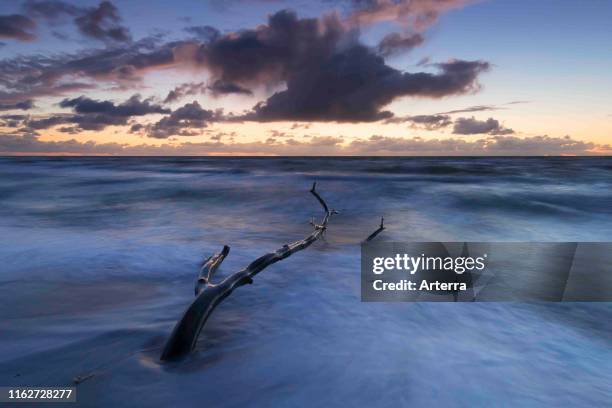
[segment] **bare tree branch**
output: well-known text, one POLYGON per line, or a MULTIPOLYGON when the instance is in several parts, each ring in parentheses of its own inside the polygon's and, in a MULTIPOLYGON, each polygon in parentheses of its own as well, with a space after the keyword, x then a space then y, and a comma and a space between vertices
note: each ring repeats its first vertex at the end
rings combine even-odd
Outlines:
POLYGON ((222 252, 210 257, 204 264, 196 288, 197 297, 187 309, 182 317, 176 325, 162 352, 161 360, 169 360, 178 358, 186 355, 194 349, 199 335, 212 311, 219 304, 237 288, 246 284, 253 283, 252 278, 267 267, 309 246, 322 236, 326 229, 330 217, 338 212, 331 210, 316 190, 316 183, 314 183, 310 191, 320 203, 324 211, 324 215, 320 224, 312 223, 314 231, 303 239, 283 246, 274 252, 266 254, 252 262, 244 269, 231 275, 217 284, 212 284, 210 280, 214 273, 229 251, 229 247, 225 246, 222 252))

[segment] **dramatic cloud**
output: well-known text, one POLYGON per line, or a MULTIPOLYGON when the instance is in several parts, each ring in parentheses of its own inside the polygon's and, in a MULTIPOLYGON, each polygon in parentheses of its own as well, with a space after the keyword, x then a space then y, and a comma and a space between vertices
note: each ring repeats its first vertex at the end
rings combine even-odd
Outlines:
POLYGON ((385 57, 389 56, 409 50, 418 46, 424 42, 424 38, 419 34, 404 35, 397 33, 392 33, 385 36, 378 45, 378 50, 379 54, 385 57))
POLYGON ((480 61, 453 61, 437 65, 440 73, 404 73, 388 66, 381 57, 377 56, 364 46, 354 46, 349 49, 333 56, 322 65, 316 68, 299 70, 289 78, 286 90, 274 94, 264 102, 256 106, 253 113, 247 115, 244 119, 266 121, 297 120, 349 122, 374 121, 391 118, 393 113, 381 109, 397 98, 403 96, 430 97, 437 98, 455 94, 467 93, 478 89, 477 78, 480 73, 488 69, 488 63, 480 61))
POLYGON ((36 37, 32 31, 36 28, 36 24, 33 20, 26 16, 18 14, 11 15, 0 15, 0 38, 14 39, 21 41, 33 41, 36 37))
MULTIPOLYGON (((454 60, 436 64, 425 58, 410 72, 388 64, 384 59, 421 45, 425 32, 443 13, 467 4, 471 0, 337 0, 350 7, 315 18, 298 18, 294 12, 285 10, 271 14, 266 22, 253 28, 227 32, 208 26, 192 26, 184 29, 184 40, 172 41, 160 34, 132 42, 129 30, 122 22, 118 8, 110 1, 83 4, 58 0, 26 0, 19 14, 0 16, 0 37, 27 42, 34 39, 37 23, 47 22, 49 34, 62 39, 61 28, 68 24, 88 39, 96 39, 98 49, 88 48, 66 52, 55 51, 25 55, 18 53, 0 60, 0 111, 30 110, 36 100, 39 110, 49 106, 63 108, 62 112, 47 110, 45 114, 0 115, 3 130, 11 129, 11 134, 0 134, 0 153, 160 154, 221 154, 426 155, 589 154, 611 150, 610 146, 584 142, 565 137, 542 136, 519 138, 495 119, 455 118, 455 114, 503 109, 520 101, 497 105, 481 105, 429 115, 394 116, 387 106, 401 97, 440 98, 479 91, 479 76, 490 68, 488 62, 454 60), (311 122, 365 122, 404 123, 413 128, 432 130, 451 128, 456 135, 482 135, 477 137, 430 139, 375 136, 364 138, 310 135, 300 137, 284 130, 268 130, 266 141, 239 142, 236 132, 223 133, 237 121, 296 121, 290 129, 308 129, 311 122), (94 89, 115 94, 145 88, 148 84, 143 81, 148 72, 183 68, 190 78, 201 73, 202 79, 175 86, 164 99, 165 104, 200 95, 220 97, 230 94, 251 96, 266 91, 268 96, 248 111, 227 113, 205 109, 195 101, 172 110, 155 101, 135 95, 123 102, 77 97, 85 90, 94 89), (109 126, 123 126, 125 131, 160 139, 170 138, 160 146, 82 142, 75 140, 56 142, 44 141, 44 128, 67 134, 78 134, 85 130, 102 130, 109 126), (359 39, 364 25, 380 24, 371 31, 390 30, 377 45, 366 46, 359 39), (180 143, 173 136, 192 136, 201 135, 206 142, 180 143), (38 102, 41 97, 66 98, 38 102), (226 122, 218 127, 207 127, 214 122, 226 122)), ((79 47, 94 43, 80 38, 79 47)))
POLYGON ((473 117, 469 118, 459 118, 455 120, 453 131, 454 134, 468 135, 479 134, 502 135, 511 134, 515 132, 512 129, 504 128, 496 119, 490 118, 484 121, 480 121, 473 117))
POLYGON ((32 100, 27 100, 25 101, 7 104, 0 103, 0 111, 11 110, 29 110, 33 108, 34 104, 32 100))
MULTIPOLYGON (((275 94, 255 106, 251 112, 240 118, 244 120, 265 121, 285 120, 355 122, 388 119, 393 114, 383 108, 401 96, 439 98, 478 90, 478 75, 489 68, 489 64, 482 61, 454 61, 430 65, 437 73, 426 72, 408 73, 390 67, 377 52, 359 43, 358 33, 336 14, 315 18, 299 18, 291 11, 283 10, 271 15, 266 23, 255 28, 221 35, 213 29, 200 27, 197 31, 207 38, 203 43, 195 40, 161 43, 159 38, 147 38, 137 42, 69 55, 18 57, 0 62, 0 84, 6 89, 0 92, 0 103, 13 103, 42 96, 53 96, 98 85, 103 81, 119 88, 129 89, 136 86, 146 72, 156 69, 184 66, 208 71, 210 81, 208 89, 213 96, 232 94, 252 95, 252 86, 268 89, 284 85, 286 89, 275 94)), ((61 2, 30 2, 29 9, 35 14, 46 8, 50 16, 79 14, 75 19, 90 27, 87 31, 94 36, 96 23, 108 28, 107 20, 115 24, 118 20, 118 14, 110 2, 103 2, 83 15, 81 9, 74 9, 61 2)), ((385 55, 421 41, 420 35, 405 37, 390 35, 382 42, 379 52, 385 55)), ((181 85, 167 95, 166 102, 178 101, 183 96, 202 92, 202 88, 181 85)), ((98 34, 120 39, 121 35, 109 34, 112 30, 98 34)))
MULTIPOLYGON (((270 16, 267 24, 263 24, 254 29, 216 36, 213 40, 198 47, 194 54, 196 63, 207 68, 217 83, 232 85, 225 90, 246 92, 244 88, 253 85, 271 86, 282 82, 286 83, 287 89, 273 95, 264 102, 257 105, 244 119, 264 121, 284 120, 353 121, 374 121, 390 117, 392 113, 380 110, 399 96, 441 97, 478 90, 477 76, 490 67, 485 61, 454 61, 434 65, 441 73, 405 73, 386 65, 384 59, 368 48, 358 43, 356 32, 350 29, 335 15, 323 17, 299 19, 292 11, 282 10, 270 16)), ((390 39, 387 49, 390 53, 394 39, 390 39)), ((184 55, 190 46, 183 46, 184 55)))
POLYGON ((157 122, 146 127, 147 135, 153 138, 167 138, 174 135, 183 136, 194 136, 202 134, 200 130, 208 125, 208 122, 215 120, 218 115, 215 111, 203 109, 197 101, 193 101, 175 110, 169 115, 164 117, 157 122))
POLYGON ((41 154, 56 153, 79 154, 142 155, 196 155, 219 154, 267 154, 290 155, 469 155, 513 156, 518 155, 584 155, 612 153, 611 145, 600 145, 576 140, 569 137, 558 137, 540 136, 521 138, 510 136, 491 136, 474 141, 467 141, 463 139, 443 139, 397 138, 378 136, 353 141, 347 144, 343 137, 313 137, 305 141, 290 139, 278 141, 273 138, 263 141, 222 143, 220 137, 216 140, 200 143, 164 144, 160 146, 144 145, 131 146, 117 143, 108 143, 80 142, 74 139, 66 141, 42 141, 35 135, 0 134, 0 154, 41 154))
POLYGON ((337 17, 331 16, 320 19, 313 18, 299 19, 293 11, 283 10, 270 16, 267 24, 263 24, 254 29, 244 30, 216 37, 211 41, 200 46, 194 53, 196 62, 206 67, 216 79, 245 86, 267 84, 272 85, 287 80, 291 74, 307 65, 312 66, 328 59, 335 51, 341 39, 346 37, 347 31, 337 17))
POLYGON ((29 0, 24 5, 24 10, 30 15, 37 18, 43 18, 55 22, 60 19, 67 16, 72 17, 75 24, 80 33, 87 37, 106 42, 121 42, 130 41, 131 37, 128 29, 121 25, 122 20, 118 10, 111 1, 103 1, 96 7, 80 7, 58 0, 29 0))

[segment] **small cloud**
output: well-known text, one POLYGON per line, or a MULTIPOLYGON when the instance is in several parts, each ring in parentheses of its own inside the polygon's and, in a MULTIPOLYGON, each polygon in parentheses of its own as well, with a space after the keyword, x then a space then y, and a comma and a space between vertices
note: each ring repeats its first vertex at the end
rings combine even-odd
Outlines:
POLYGON ((297 123, 293 123, 290 129, 293 130, 301 128, 304 129, 310 129, 311 125, 311 123, 303 123, 295 122, 297 123))
POLYGON ((237 84, 230 82, 220 80, 216 80, 212 85, 207 88, 216 96, 228 94, 232 94, 253 95, 252 91, 237 84))
POLYGON ((32 100, 26 100, 21 102, 5 104, 4 103, 0 103, 0 111, 13 110, 29 110, 33 108, 34 108, 34 104, 32 100))
POLYGON ((386 57, 410 50, 420 45, 425 41, 422 35, 417 33, 413 34, 405 35, 398 33, 392 33, 385 36, 378 45, 378 51, 380 55, 386 57))
POLYGON ((63 108, 69 108, 74 112, 71 114, 57 114, 48 116, 41 118, 32 118, 26 121, 26 125, 31 128, 36 130, 52 128, 58 125, 62 125, 69 124, 81 130, 102 130, 109 126, 115 126, 126 125, 131 117, 152 114, 157 114, 170 113, 170 110, 159 105, 152 103, 151 99, 141 99, 140 95, 136 94, 120 104, 115 104, 114 102, 106 100, 96 100, 83 96, 75 98, 62 100, 58 105, 63 108))
POLYGON ((486 111, 492 111, 502 109, 498 107, 493 105, 477 105, 475 106, 468 107, 466 108, 453 110, 444 112, 440 112, 439 114, 444 115, 456 114, 461 113, 468 113, 486 111))
POLYGON ((416 63, 416 66, 422 67, 420 66, 426 66, 430 64, 431 62, 431 58, 429 57, 425 57, 421 59, 416 63))
POLYGON ((417 128, 421 127, 427 130, 435 130, 443 128, 448 126, 453 123, 450 117, 451 116, 438 114, 436 115, 418 115, 401 117, 397 117, 391 118, 386 120, 385 123, 402 123, 407 122, 411 123, 411 127, 417 128))
POLYGON ((206 90, 206 85, 202 82, 197 83, 184 83, 177 86, 167 94, 166 98, 164 99, 164 103, 169 103, 174 102, 181 99, 186 96, 191 95, 203 94, 206 90))
POLYGON ((218 119, 218 113, 211 110, 203 109, 197 101, 193 101, 192 103, 188 103, 172 112, 155 123, 147 126, 147 133, 149 137, 161 139, 167 138, 171 136, 196 136, 201 134, 201 129, 207 126, 209 122, 218 119))
POLYGON ((467 135, 479 134, 502 135, 513 134, 514 130, 501 126, 498 120, 491 118, 484 121, 480 121, 472 117, 470 118, 459 118, 455 120, 453 131, 454 134, 467 135))
POLYGON ((104 41, 112 41, 123 42, 130 41, 131 37, 128 29, 121 25, 121 18, 117 8, 109 1, 102 1, 97 7, 89 9, 82 15, 75 19, 75 23, 81 33, 92 38, 104 41))
POLYGON ((11 39, 21 41, 33 41, 36 37, 33 31, 35 30, 36 26, 35 21, 24 15, 16 14, 10 15, 0 15, 0 38, 11 39))
POLYGON ((126 42, 131 41, 131 37, 128 28, 122 25, 122 19, 116 6, 110 1, 106 0, 101 2, 95 7, 81 7, 59 0, 28 0, 24 5, 24 9, 28 15, 38 18, 43 18, 57 25, 57 21, 65 17, 72 17, 75 25, 80 33, 84 36, 106 42, 126 42))

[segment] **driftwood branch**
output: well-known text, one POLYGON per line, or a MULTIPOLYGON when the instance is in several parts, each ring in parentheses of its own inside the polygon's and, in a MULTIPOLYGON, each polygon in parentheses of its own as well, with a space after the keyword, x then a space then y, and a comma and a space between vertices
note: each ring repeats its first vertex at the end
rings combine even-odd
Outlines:
POLYGON ((175 327, 162 352, 161 360, 169 360, 179 358, 188 354, 194 349, 199 335, 207 320, 214 309, 218 305, 238 287, 251 283, 254 276, 270 265, 286 258, 295 253, 308 247, 324 234, 331 216, 338 213, 334 210, 331 210, 316 190, 316 184, 314 182, 310 192, 320 203, 324 211, 324 215, 320 223, 311 222, 315 230, 303 239, 283 246, 274 252, 266 254, 252 262, 244 269, 229 276, 216 285, 210 282, 216 270, 229 252, 229 247, 225 245, 221 252, 207 259, 201 269, 195 288, 196 298, 187 309, 175 327))

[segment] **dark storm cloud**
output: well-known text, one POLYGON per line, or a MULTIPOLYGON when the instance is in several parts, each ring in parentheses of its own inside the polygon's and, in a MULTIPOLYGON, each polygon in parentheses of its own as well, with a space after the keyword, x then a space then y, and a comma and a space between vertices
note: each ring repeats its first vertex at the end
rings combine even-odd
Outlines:
POLYGON ((33 31, 36 27, 35 21, 24 15, 16 14, 11 15, 0 15, 0 38, 4 38, 22 41, 33 41, 36 37, 33 31))
POLYGON ((108 1, 102 1, 95 7, 81 7, 58 0, 29 0, 24 5, 25 12, 33 17, 49 20, 56 21, 64 17, 72 17, 75 25, 81 34, 87 37, 106 42, 123 42, 130 41, 131 37, 128 29, 121 24, 122 20, 118 10, 112 2, 108 1))
POLYGON ((242 117, 243 120, 267 121, 285 120, 354 122, 363 121, 374 121, 391 117, 391 112, 381 110, 396 98, 404 96, 440 97, 478 90, 477 76, 489 68, 489 64, 482 61, 463 61, 457 60, 435 65, 440 72, 436 74, 426 73, 406 73, 388 66, 382 57, 369 48, 358 43, 357 34, 335 15, 319 18, 298 18, 294 12, 283 10, 269 16, 268 24, 263 24, 254 29, 219 36, 211 42, 200 45, 194 53, 195 63, 205 67, 212 73, 213 79, 243 87, 254 85, 272 85, 285 82, 288 89, 276 93, 265 101, 255 106, 252 112, 242 117))
POLYGON ((167 94, 166 98, 164 99, 164 103, 169 103, 174 102, 181 99, 186 96, 191 95, 204 94, 207 88, 203 81, 198 83, 184 83, 177 86, 167 94))
POLYGON ((364 46, 355 45, 343 52, 336 54, 319 66, 300 70, 291 75, 287 82, 287 89, 277 93, 255 107, 253 112, 244 117, 248 120, 273 121, 278 120, 302 120, 348 122, 373 121, 391 118, 393 114, 382 109, 396 98, 405 96, 431 97, 436 98, 475 91, 478 87, 477 76, 489 68, 489 64, 482 61, 453 61, 436 65, 440 73, 405 73, 386 65, 383 59, 364 46))
MULTIPOLYGON (((285 120, 355 122, 388 119, 394 115, 384 107, 403 96, 436 98, 478 90, 478 76, 490 67, 485 61, 454 61, 429 65, 439 72, 404 72, 389 66, 378 52, 359 43, 357 30, 335 13, 318 18, 298 18, 294 12, 283 10, 269 16, 267 24, 223 35, 210 30, 205 42, 193 40, 163 43, 160 37, 146 38, 135 43, 119 43, 101 50, 87 50, 79 53, 48 56, 37 55, 0 61, 0 84, 6 89, 0 92, 0 103, 11 103, 43 96, 59 95, 70 90, 62 88, 70 78, 72 91, 95 86, 101 81, 121 89, 134 88, 148 71, 170 67, 187 67, 208 70, 212 95, 234 93, 249 95, 253 86, 267 89, 285 84, 287 89, 278 92, 256 105, 250 113, 236 118, 243 120, 266 121, 285 120)), ((117 11, 110 2, 101 2, 89 22, 119 21, 117 11)), ((167 102, 177 101, 182 95, 195 92, 187 88, 174 90, 166 98, 167 102)), ((76 12, 47 0, 46 8, 54 4, 57 10, 49 15, 71 15, 76 12)), ((385 53, 390 52, 402 38, 389 37, 385 53)), ((420 7, 439 9, 419 0, 420 7)), ((375 8, 381 7, 382 3, 376 1, 375 8)), ((30 2, 41 7, 42 2, 30 2)))
POLYGON ((19 102, 6 104, 2 103, 0 103, 0 111, 11 110, 29 110, 33 108, 34 104, 32 100, 27 100, 19 102))
POLYGON ((470 118, 459 118, 455 120, 453 131, 454 134, 468 135, 479 134, 502 135, 511 134, 515 132, 511 129, 502 127, 497 119, 490 118, 484 121, 480 121, 472 117, 470 118))
POLYGON ((392 33, 385 36, 378 44, 378 50, 379 54, 386 57, 409 50, 418 46, 424 42, 422 35, 418 34, 403 35, 399 33, 392 33))
POLYGON ((215 96, 229 94, 233 94, 252 95, 252 91, 237 84, 221 80, 217 80, 212 84, 208 88, 215 96))
POLYGON ((298 19, 294 11, 282 10, 270 16, 267 24, 263 24, 254 29, 243 30, 218 37, 209 43, 203 44, 195 52, 196 62, 206 67, 212 74, 214 78, 243 86, 253 84, 272 84, 287 80, 290 75, 305 65, 314 65, 329 58, 347 33, 341 22, 335 17, 298 19))
POLYGON ((215 120, 219 114, 211 110, 203 109, 197 101, 193 101, 192 103, 188 103, 172 112, 155 123, 146 127, 147 135, 153 138, 167 138, 174 135, 183 136, 193 136, 201 134, 201 129, 207 126, 209 122, 215 120))

